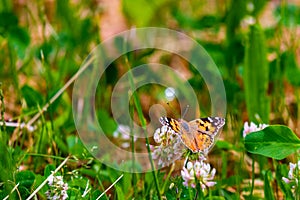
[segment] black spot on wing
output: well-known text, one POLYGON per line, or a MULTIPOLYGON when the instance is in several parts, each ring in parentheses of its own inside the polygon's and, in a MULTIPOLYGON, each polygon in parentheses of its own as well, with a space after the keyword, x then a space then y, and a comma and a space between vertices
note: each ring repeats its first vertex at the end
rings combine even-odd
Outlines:
POLYGON ((164 125, 168 126, 170 121, 168 117, 160 117, 159 120, 162 125, 164 125))

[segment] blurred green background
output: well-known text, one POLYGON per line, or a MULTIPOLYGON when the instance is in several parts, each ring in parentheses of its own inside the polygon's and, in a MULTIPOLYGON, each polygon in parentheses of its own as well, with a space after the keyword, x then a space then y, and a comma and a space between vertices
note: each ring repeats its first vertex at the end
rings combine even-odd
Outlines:
MULTIPOLYGON (((212 193, 231 199, 238 199, 245 191, 249 192, 249 185, 240 185, 243 179, 249 181, 252 169, 244 160, 245 153, 241 131, 245 120, 259 123, 280 124, 287 125, 299 136, 300 69, 299 65, 300 59, 299 39, 300 35, 300 2, 289 0, 212 0, 194 0, 182 1, 160 0, 149 1, 115 0, 57 0, 19 1, 0 0, 0 47, 1 121, 29 122, 35 114, 41 112, 41 108, 56 94, 79 69, 83 61, 96 46, 113 35, 131 28, 150 27, 164 27, 183 32, 201 44, 213 59, 220 71, 224 82, 227 98, 227 108, 226 125, 221 136, 222 143, 217 144, 210 160, 217 169, 220 182, 217 189, 212 193)), ((70 197, 79 198, 87 185, 92 191, 85 199, 92 199, 117 178, 120 173, 102 165, 90 155, 80 142, 74 125, 72 111, 72 85, 32 124, 37 127, 35 133, 12 127, 1 126, 1 144, 2 154, 1 168, 6 172, 0 178, 1 197, 7 196, 14 186, 8 180, 16 182, 16 174, 20 165, 26 169, 28 174, 22 175, 20 179, 36 181, 23 186, 24 198, 28 196, 38 184, 45 180, 44 171, 52 169, 53 165, 58 165, 61 159, 71 154, 73 161, 63 170, 69 178, 70 197), (82 180, 74 177, 75 171, 82 180)), ((197 94, 201 107, 201 116, 210 116, 210 100, 206 86, 203 80, 189 63, 176 56, 150 50, 144 50, 126 55, 131 66, 147 63, 153 58, 160 62, 180 71, 187 76, 189 82, 197 94)), ((96 97, 99 118, 108 136, 112 137, 117 125, 112 118, 110 108, 110 96, 113 88, 118 80, 128 69, 121 58, 112 64, 101 79, 96 97)), ((153 177, 149 174, 134 176, 127 174, 121 185, 110 191, 104 199, 111 197, 122 199, 138 198, 159 198, 154 195, 153 177), (133 191, 130 184, 138 190, 133 191)), ((158 102, 167 102, 162 96, 163 88, 153 86, 153 90, 146 87, 137 91, 141 106, 145 119, 149 121, 148 110, 149 106, 158 102)), ((263 179, 267 169, 274 169, 272 162, 258 157, 260 171, 256 178, 263 179)), ((172 196, 174 191, 166 188, 162 196, 172 196)), ((177 102, 170 102, 171 107, 178 113, 179 109, 177 102)), ((44 199, 46 189, 39 193, 39 198, 44 199)), ((159 180, 163 182, 164 173, 159 173, 159 180)), ((175 178, 171 182, 167 182, 168 186, 173 182, 182 183, 175 178)), ((296 159, 292 156, 282 163, 296 159)), ((133 118, 138 119, 137 114, 134 110, 133 118)), ((12 199, 19 197, 14 191, 12 199)), ((282 197, 282 192, 277 192, 277 197, 282 197)), ((179 186, 185 195, 189 193, 179 186)), ((258 187, 261 192, 263 187, 258 187)))

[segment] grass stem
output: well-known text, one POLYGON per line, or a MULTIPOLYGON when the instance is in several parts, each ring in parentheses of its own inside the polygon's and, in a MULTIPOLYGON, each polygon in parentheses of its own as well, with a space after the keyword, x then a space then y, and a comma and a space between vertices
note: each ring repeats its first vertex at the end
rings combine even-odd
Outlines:
POLYGON ((253 193, 255 181, 255 161, 256 160, 252 159, 252 180, 250 194, 250 199, 253 199, 253 193))
MULTIPOLYGON (((134 102, 137 112, 144 134, 146 142, 146 146, 150 163, 153 177, 154 178, 155 186, 158 197, 159 200, 161 200, 160 190, 159 188, 159 184, 157 176, 156 171, 152 157, 149 140, 146 128, 146 123, 145 119, 143 115, 142 107, 140 103, 140 101, 136 93, 134 92, 132 93, 134 102)), ((129 78, 130 86, 133 92, 134 84, 133 77, 131 71, 130 71, 131 69, 129 64, 128 57, 125 58, 126 65, 127 65, 129 70, 128 75, 129 73, 129 78)))

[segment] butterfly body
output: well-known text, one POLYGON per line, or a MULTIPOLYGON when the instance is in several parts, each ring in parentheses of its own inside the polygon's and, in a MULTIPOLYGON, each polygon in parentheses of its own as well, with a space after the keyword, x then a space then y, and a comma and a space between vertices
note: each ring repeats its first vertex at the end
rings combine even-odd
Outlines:
POLYGON ((194 153, 200 152, 207 153, 213 146, 215 142, 215 138, 218 134, 220 130, 225 124, 225 119, 218 117, 213 117, 201 118, 193 120, 189 122, 182 119, 176 120, 171 118, 165 117, 161 117, 160 120, 161 124, 167 126, 177 134, 180 136, 182 143, 194 153))

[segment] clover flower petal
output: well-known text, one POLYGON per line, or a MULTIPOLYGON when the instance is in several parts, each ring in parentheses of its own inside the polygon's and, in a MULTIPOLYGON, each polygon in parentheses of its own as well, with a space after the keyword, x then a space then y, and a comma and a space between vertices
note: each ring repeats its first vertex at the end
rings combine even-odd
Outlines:
POLYGON ((290 168, 288 173, 288 177, 282 177, 282 181, 283 181, 287 184, 291 185, 293 190, 295 194, 296 197, 297 195, 297 191, 299 191, 299 187, 300 187, 299 183, 300 179, 300 160, 296 163, 289 163, 289 168, 290 168))
POLYGON ((50 175, 50 177, 48 179, 48 184, 50 188, 50 189, 45 192, 47 199, 55 200, 56 199, 64 200, 68 198, 67 192, 68 188, 68 184, 63 181, 63 177, 62 176, 58 176, 50 175))
MULTIPOLYGON (((114 132, 113 135, 114 138, 117 138, 120 144, 119 145, 123 148, 125 149, 130 147, 131 141, 131 136, 130 127, 126 125, 120 124, 114 132)), ((137 137, 133 136, 134 142, 137 140, 137 137)))
POLYGON ((154 134, 154 141, 160 145, 158 146, 152 146, 152 157, 153 159, 158 161, 158 166, 163 167, 167 166, 182 156, 184 147, 178 135, 168 127, 166 126, 161 126, 163 127, 157 129, 154 134))
POLYGON ((244 123, 243 136, 245 139, 246 135, 252 132, 255 132, 263 129, 269 126, 268 124, 260 124, 256 125, 256 124, 252 122, 251 121, 249 125, 249 122, 246 122, 244 123))
POLYGON ((183 184, 184 186, 189 187, 195 188, 198 182, 203 191, 207 188, 213 186, 217 183, 213 181, 216 172, 215 168, 211 169, 211 167, 209 163, 204 163, 202 159, 201 161, 195 161, 194 163, 190 162, 187 163, 186 167, 183 167, 182 172, 181 170, 181 175, 184 181, 183 184))

